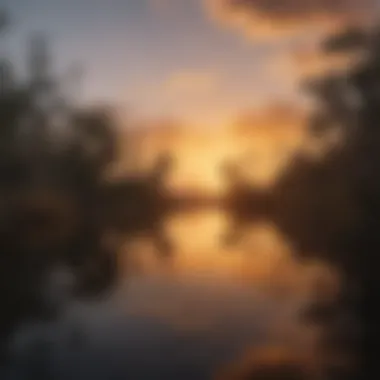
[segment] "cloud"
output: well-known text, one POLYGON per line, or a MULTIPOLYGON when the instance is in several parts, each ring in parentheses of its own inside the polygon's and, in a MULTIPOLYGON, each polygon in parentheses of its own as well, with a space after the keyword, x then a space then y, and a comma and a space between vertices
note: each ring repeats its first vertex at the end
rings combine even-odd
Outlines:
POLYGON ((376 0, 311 0, 307 1, 303 0, 206 0, 206 5, 214 16, 230 25, 237 27, 255 38, 259 37, 280 36, 292 34, 304 33, 309 30, 326 31, 332 28, 336 28, 347 24, 367 21, 372 19, 376 8, 376 0))
POLYGON ((267 187, 272 185, 279 175, 293 159, 296 154, 301 153, 315 156, 323 154, 323 148, 331 141, 314 141, 309 129, 309 115, 307 109, 290 103, 274 102, 262 107, 246 112, 242 112, 240 116, 227 132, 231 143, 239 149, 236 157, 243 173, 257 185, 267 187))
POLYGON ((295 89, 298 89, 299 85, 306 79, 323 76, 329 73, 342 73, 346 71, 356 64, 362 57, 361 55, 352 53, 352 54, 345 53, 328 55, 324 52, 316 45, 311 44, 307 46, 299 45, 295 48, 285 51, 281 51, 268 58, 263 74, 275 79, 281 83, 290 86, 295 89))
POLYGON ((259 109, 255 109, 250 112, 243 113, 237 121, 234 127, 241 133, 253 136, 261 135, 262 134, 271 138, 271 139, 279 135, 280 139, 284 139, 284 135, 293 134, 296 130, 298 133, 303 126, 302 124, 305 120, 306 115, 302 109, 292 104, 284 102, 274 102, 259 109))
POLYGON ((185 70, 181 71, 178 71, 171 74, 164 84, 164 88, 167 94, 175 96, 196 96, 214 93, 219 86, 220 81, 218 75, 214 73, 195 70, 185 70))
POLYGON ((275 155, 284 149, 287 151, 292 151, 304 143, 307 136, 307 114, 302 108, 286 103, 274 103, 253 111, 242 113, 239 119, 232 125, 232 134, 236 136, 240 146, 243 146, 245 141, 250 147, 255 146, 263 150, 268 150, 275 155))

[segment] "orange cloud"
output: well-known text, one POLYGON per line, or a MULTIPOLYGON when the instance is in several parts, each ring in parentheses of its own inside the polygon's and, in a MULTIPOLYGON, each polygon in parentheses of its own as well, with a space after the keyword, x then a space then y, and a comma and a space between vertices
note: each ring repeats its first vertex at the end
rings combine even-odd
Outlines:
POLYGON ((230 25, 235 26, 254 37, 282 36, 307 31, 327 31, 328 29, 335 28, 348 24, 361 22, 371 20, 376 8, 376 0, 351 0, 343 1, 321 0, 280 0, 276 1, 270 0, 206 0, 206 4, 214 16, 230 25))
POLYGON ((298 87, 302 80, 314 77, 319 77, 328 73, 339 72, 343 72, 355 65, 363 56, 357 52, 347 53, 327 54, 315 44, 308 44, 308 46, 300 45, 291 50, 281 51, 268 59, 268 63, 265 69, 265 74, 282 82, 289 85, 298 87))
POLYGON ((244 173, 258 185, 270 185, 277 175, 288 163, 288 161, 297 150, 302 148, 308 143, 307 114, 301 109, 291 105, 279 103, 270 105, 266 107, 244 114, 232 127, 230 131, 231 138, 239 149, 239 154, 241 158, 242 169, 247 168, 244 173))
POLYGON ((296 135, 298 136, 303 130, 303 123, 307 115, 298 107, 285 103, 272 103, 260 109, 245 113, 238 119, 233 129, 240 134, 248 137, 249 135, 254 137, 261 136, 271 139, 271 140, 276 139, 283 140, 290 137, 291 138, 296 135))

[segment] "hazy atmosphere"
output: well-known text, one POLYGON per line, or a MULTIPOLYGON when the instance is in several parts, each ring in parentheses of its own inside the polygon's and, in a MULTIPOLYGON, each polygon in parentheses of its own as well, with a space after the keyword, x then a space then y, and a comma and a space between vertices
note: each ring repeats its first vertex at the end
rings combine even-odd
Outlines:
POLYGON ((0 315, 0 378, 6 380, 109 380, 349 380, 378 378, 379 313, 377 307, 380 236, 380 2, 374 0, 0 0, 0 294, 4 303, 0 315))

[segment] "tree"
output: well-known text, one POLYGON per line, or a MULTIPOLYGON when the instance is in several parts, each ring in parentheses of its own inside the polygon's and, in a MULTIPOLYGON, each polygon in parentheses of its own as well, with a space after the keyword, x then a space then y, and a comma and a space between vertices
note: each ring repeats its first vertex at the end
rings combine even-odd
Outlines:
MULTIPOLYGON (((91 108, 79 110, 74 102, 61 100, 59 81, 50 76, 48 68, 50 64, 48 48, 43 37, 39 36, 31 45, 31 76, 25 81, 19 80, 11 64, 0 65, 2 77, 0 92, 0 296, 3 306, 0 315, 0 348, 2 359, 7 360, 7 345, 15 328, 23 321, 38 318, 53 317, 57 311, 50 308, 43 298, 46 277, 58 266, 67 266, 76 279, 71 290, 72 295, 97 295, 111 286, 116 278, 114 255, 116 247, 106 244, 104 237, 107 232, 107 227, 99 212, 104 200, 100 197, 103 173, 108 163, 115 159, 114 140, 114 123, 108 112, 91 108), (66 137, 56 133, 57 116, 59 116, 66 137)), ((0 31, 5 22, 0 15, 0 31)))
POLYGON ((325 328, 321 340, 329 378, 362 379, 379 377, 380 371, 377 361, 380 332, 377 326, 380 316, 377 306, 377 294, 379 288, 380 248, 380 128, 380 33, 378 27, 370 30, 348 30, 327 40, 324 44, 326 54, 349 53, 358 59, 347 71, 310 81, 307 87, 317 101, 318 107, 311 121, 311 131, 322 137, 333 128, 339 128, 342 133, 341 143, 326 154, 323 160, 316 161, 307 157, 298 157, 278 180, 273 192, 276 206, 272 217, 301 253, 310 252, 336 269, 340 273, 342 284, 340 293, 333 302, 318 301, 308 313, 325 328), (346 365, 341 366, 338 362, 342 357, 346 365))

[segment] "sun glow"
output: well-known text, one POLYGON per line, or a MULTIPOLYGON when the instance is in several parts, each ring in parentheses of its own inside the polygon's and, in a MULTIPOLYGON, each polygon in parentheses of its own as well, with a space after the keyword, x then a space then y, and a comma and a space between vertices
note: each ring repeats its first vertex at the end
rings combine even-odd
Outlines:
POLYGON ((167 186, 171 191, 203 193, 221 195, 226 189, 226 180, 223 176, 222 167, 224 163, 234 162, 239 164, 242 175, 249 181, 257 186, 270 186, 279 173, 288 163, 293 153, 307 144, 307 135, 305 125, 304 114, 299 109, 280 104, 247 113, 245 116, 218 128, 203 128, 191 126, 182 126, 175 123, 161 124, 141 129, 137 128, 132 137, 132 143, 140 170, 144 170, 152 166, 161 153, 172 155, 173 161, 173 166, 167 178, 167 186))

